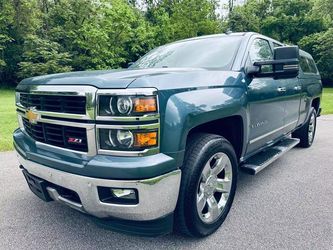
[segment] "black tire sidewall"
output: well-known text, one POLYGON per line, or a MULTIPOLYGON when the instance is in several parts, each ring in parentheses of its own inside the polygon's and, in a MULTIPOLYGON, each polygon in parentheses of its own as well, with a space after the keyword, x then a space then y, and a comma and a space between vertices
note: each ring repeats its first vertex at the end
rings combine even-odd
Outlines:
POLYGON ((225 219, 231 207, 235 194, 237 183, 238 174, 237 167, 237 159, 233 148, 229 142, 222 137, 218 136, 204 145, 198 155, 193 155, 187 156, 192 158, 189 162, 194 163, 194 165, 188 166, 186 161, 184 167, 188 171, 184 171, 182 184, 186 185, 185 189, 180 198, 185 199, 184 205, 183 209, 184 209, 183 213, 185 217, 185 222, 188 229, 191 234, 197 237, 200 237, 208 235, 216 231, 225 219), (197 211, 196 204, 197 189, 200 177, 205 164, 214 154, 219 152, 223 152, 229 157, 232 167, 232 184, 228 200, 223 212, 220 217, 216 222, 209 224, 204 223, 200 218, 197 211))
POLYGON ((292 137, 297 138, 301 139, 300 140, 299 146, 305 148, 311 147, 313 143, 315 138, 317 125, 317 117, 316 110, 313 108, 311 108, 308 118, 306 122, 303 126, 292 133, 292 137), (309 133, 308 135, 309 126, 312 115, 316 116, 315 117, 315 124, 313 136, 311 143, 309 143, 309 133))
MULTIPOLYGON (((311 143, 308 140, 308 144, 309 148, 313 143, 315 138, 316 133, 317 121, 317 115, 315 109, 312 109, 309 119, 307 129, 309 129, 311 118, 314 114, 315 119, 314 120, 314 128, 313 135, 311 143)), ((307 134, 307 139, 309 139, 308 137, 310 136, 308 135, 307 134)))

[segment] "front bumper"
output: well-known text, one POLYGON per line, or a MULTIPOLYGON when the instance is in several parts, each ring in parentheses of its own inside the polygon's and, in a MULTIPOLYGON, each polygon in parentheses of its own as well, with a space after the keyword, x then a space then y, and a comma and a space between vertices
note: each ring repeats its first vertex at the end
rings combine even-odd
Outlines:
POLYGON ((72 152, 59 147, 55 147, 47 144, 37 142, 33 140, 20 129, 18 129, 13 133, 14 147, 24 158, 48 167, 76 175, 105 179, 120 180, 137 180, 148 179, 168 173, 178 169, 179 165, 174 158, 163 153, 153 154, 155 155, 132 157, 125 157, 106 155, 102 155, 88 156, 79 152, 72 152))
POLYGON ((18 154, 18 158, 21 165, 31 174, 58 186, 69 189, 77 193, 80 199, 80 203, 69 200, 59 194, 55 188, 47 187, 47 191, 52 199, 66 205, 85 213, 92 215, 99 218, 107 218, 112 217, 126 220, 145 221, 154 220, 165 216, 172 213, 176 206, 179 191, 181 176, 181 171, 177 170, 152 178, 140 180, 114 180, 89 177, 70 173, 51 168, 29 160, 18 154), (139 200, 138 204, 134 205, 105 203, 100 200, 97 189, 98 186, 117 188, 129 188, 136 189, 138 194, 139 200))

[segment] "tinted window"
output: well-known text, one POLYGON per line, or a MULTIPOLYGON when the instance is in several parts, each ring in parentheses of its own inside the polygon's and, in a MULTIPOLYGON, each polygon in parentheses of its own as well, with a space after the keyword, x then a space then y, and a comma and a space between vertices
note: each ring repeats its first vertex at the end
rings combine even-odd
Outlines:
MULTIPOLYGON (((271 60, 273 59, 273 54, 268 41, 263 39, 255 39, 251 45, 249 53, 251 62, 271 60)), ((265 65, 261 67, 261 71, 264 72, 272 72, 272 66, 270 65, 265 65)))
POLYGON ((252 62, 258 61, 262 61, 269 60, 273 59, 273 54, 270 47, 269 43, 267 40, 259 39, 255 39, 251 46, 250 51, 250 57, 252 62))
POLYGON ((310 70, 311 73, 315 73, 316 74, 317 73, 317 69, 315 63, 312 59, 308 58, 307 59, 310 70))
POLYGON ((192 67, 211 68, 228 69, 230 68, 234 57, 236 53, 242 38, 241 36, 226 36, 224 37, 213 37, 209 38, 192 40, 174 43, 159 47, 151 51, 136 62, 130 68, 150 68, 173 67, 192 67))
POLYGON ((308 63, 308 61, 306 57, 300 56, 299 60, 300 64, 300 66, 303 72, 306 73, 311 73, 310 67, 308 63))

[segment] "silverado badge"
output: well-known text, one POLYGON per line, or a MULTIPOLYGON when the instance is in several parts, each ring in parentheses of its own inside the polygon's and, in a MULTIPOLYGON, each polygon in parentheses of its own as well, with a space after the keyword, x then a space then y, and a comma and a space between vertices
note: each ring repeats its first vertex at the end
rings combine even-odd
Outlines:
POLYGON ((28 119, 29 123, 33 124, 37 124, 37 122, 39 119, 39 113, 38 115, 37 111, 35 107, 29 107, 26 111, 26 118, 28 119))

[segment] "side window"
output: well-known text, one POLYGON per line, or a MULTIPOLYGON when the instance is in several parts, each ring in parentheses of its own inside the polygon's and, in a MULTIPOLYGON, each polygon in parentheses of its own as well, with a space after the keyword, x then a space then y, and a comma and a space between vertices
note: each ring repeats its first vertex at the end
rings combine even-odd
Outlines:
POLYGON ((317 74, 317 69, 315 63, 312 59, 308 58, 307 57, 308 64, 310 68, 310 72, 316 74, 317 74))
MULTIPOLYGON (((250 60, 252 63, 256 61, 260 61, 271 60, 273 59, 273 54, 270 46, 268 41, 263 39, 255 39, 252 44, 250 48, 249 54, 250 60)), ((262 66, 261 71, 264 72, 272 72, 272 70, 273 70, 271 65, 264 65, 266 66, 262 66)))
POLYGON ((273 58, 273 54, 272 52, 268 41, 263 39, 255 39, 252 44, 250 50, 250 58, 252 62, 257 61, 272 60, 273 58))
POLYGON ((299 61, 300 59, 300 66, 303 72, 306 73, 311 73, 310 66, 309 66, 307 58, 303 56, 300 56, 299 61))

